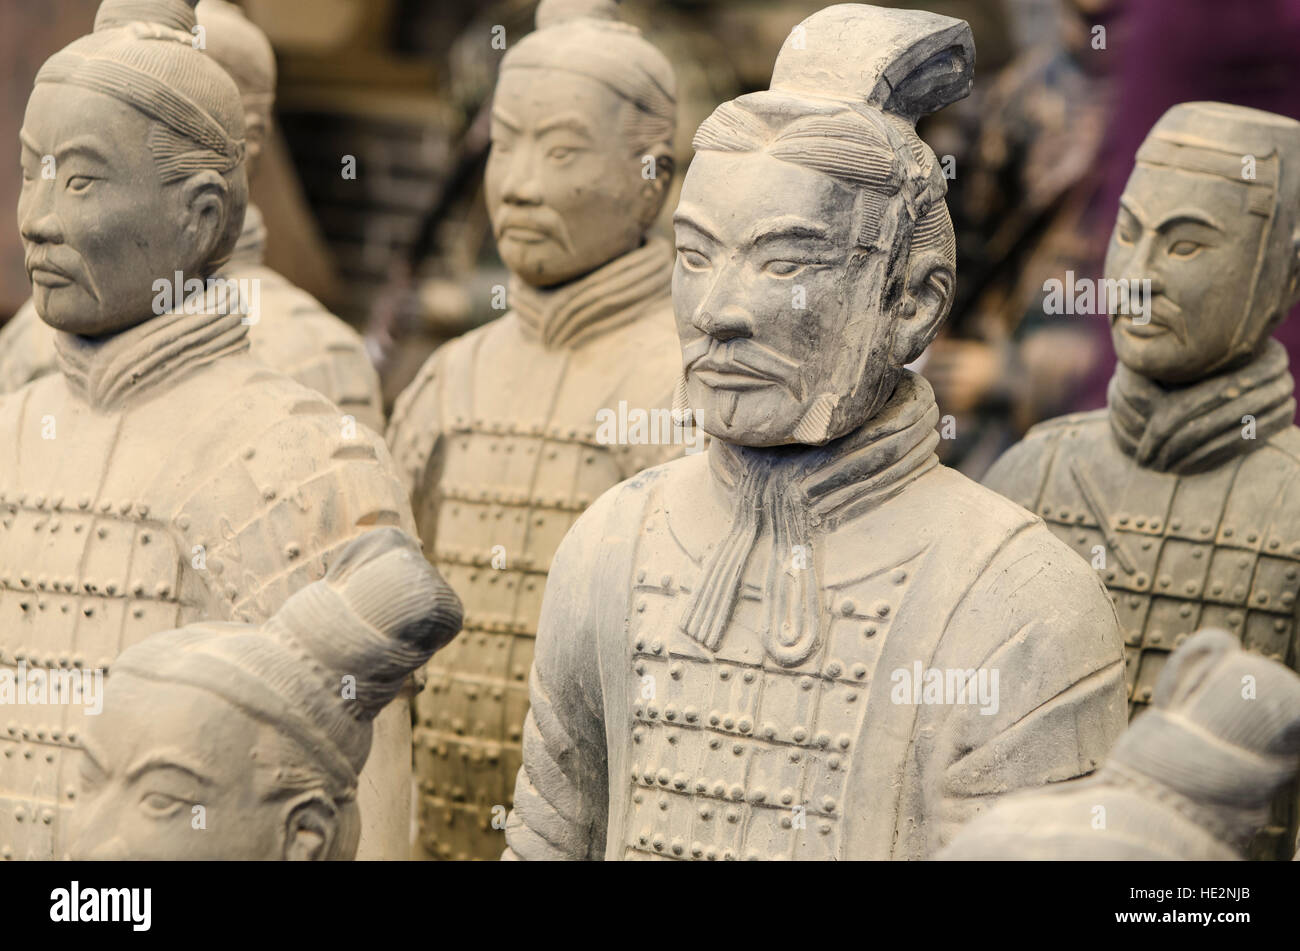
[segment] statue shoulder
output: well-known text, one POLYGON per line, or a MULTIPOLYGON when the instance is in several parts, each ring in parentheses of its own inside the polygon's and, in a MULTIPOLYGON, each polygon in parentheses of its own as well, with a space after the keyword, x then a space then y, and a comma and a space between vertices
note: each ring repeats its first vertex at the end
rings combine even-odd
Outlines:
POLYGON ((1034 509, 1048 469, 1065 439, 1071 441, 1071 452, 1085 451, 1099 441, 1111 439, 1106 410, 1067 415, 1043 422, 1031 428, 1024 438, 1003 453, 981 480, 983 485, 1027 508, 1034 509))

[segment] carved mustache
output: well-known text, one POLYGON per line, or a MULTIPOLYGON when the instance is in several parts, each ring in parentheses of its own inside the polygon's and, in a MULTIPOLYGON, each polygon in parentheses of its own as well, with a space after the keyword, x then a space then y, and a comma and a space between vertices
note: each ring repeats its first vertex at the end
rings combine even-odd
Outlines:
POLYGON ((495 236, 498 240, 510 230, 524 230, 534 232, 556 241, 567 248, 569 244, 567 232, 562 220, 556 220, 556 216, 546 215, 526 214, 514 211, 506 211, 495 224, 495 236))
POLYGON ((722 342, 706 336, 682 347, 685 372, 705 370, 758 377, 781 385, 797 397, 801 397, 802 381, 800 364, 752 340, 740 339, 722 342))

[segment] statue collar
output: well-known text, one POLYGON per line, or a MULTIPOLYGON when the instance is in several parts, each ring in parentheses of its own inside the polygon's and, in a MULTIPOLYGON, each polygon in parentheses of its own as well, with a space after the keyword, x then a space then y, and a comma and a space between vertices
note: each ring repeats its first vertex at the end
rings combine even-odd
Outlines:
POLYGON ((54 335, 58 363, 72 391, 100 411, 122 410, 133 398, 194 369, 248 348, 248 328, 239 313, 229 313, 229 304, 217 313, 215 289, 210 284, 202 313, 185 313, 178 309, 106 338, 88 338, 61 332, 54 335))
POLYGON ((262 214, 257 206, 250 202, 247 206, 242 230, 230 259, 228 267, 252 267, 261 266, 265 259, 267 232, 262 214))
POLYGON ((802 664, 822 642, 823 624, 814 529, 884 502, 939 463, 936 456, 938 411, 931 387, 924 379, 906 370, 881 412, 859 429, 824 446, 752 449, 712 440, 709 460, 714 476, 732 489, 736 507, 729 530, 710 554, 704 574, 681 623, 681 630, 710 650, 718 650, 742 586, 745 570, 765 528, 768 551, 764 595, 766 620, 762 634, 765 651, 784 667, 802 664))
POLYGON ((1296 407, 1286 351, 1279 342, 1270 337, 1261 352, 1244 366, 1214 375, 1187 386, 1170 388, 1142 376, 1119 364, 1108 390, 1109 416, 1112 433, 1120 448, 1140 466, 1162 472, 1189 474, 1215 468, 1235 457, 1249 453, 1292 424, 1296 407), (1244 416, 1254 420, 1254 438, 1246 438, 1242 429, 1250 422, 1244 416))
POLYGON ((673 258, 664 240, 654 237, 637 249, 619 257, 586 276, 554 289, 537 289, 512 276, 510 287, 510 305, 529 335, 535 337, 547 349, 575 347, 591 338, 639 317, 649 305, 670 295, 673 258))

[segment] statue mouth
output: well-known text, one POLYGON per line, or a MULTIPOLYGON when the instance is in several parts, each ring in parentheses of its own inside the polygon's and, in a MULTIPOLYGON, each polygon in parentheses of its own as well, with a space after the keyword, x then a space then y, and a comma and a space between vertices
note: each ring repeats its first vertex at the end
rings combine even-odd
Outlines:
POLYGON ((753 373, 734 364, 718 365, 697 365, 692 371, 701 382, 713 389, 740 390, 750 390, 773 385, 777 385, 778 381, 753 373))
POLYGON ((66 287, 75 283, 74 279, 65 273, 47 265, 43 265, 32 269, 29 273, 32 283, 49 289, 66 287))

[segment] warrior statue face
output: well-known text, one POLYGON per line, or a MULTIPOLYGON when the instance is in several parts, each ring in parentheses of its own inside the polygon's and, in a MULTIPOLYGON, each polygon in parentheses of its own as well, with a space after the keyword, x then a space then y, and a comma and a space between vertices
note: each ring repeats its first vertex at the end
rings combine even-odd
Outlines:
POLYGON ((314 860, 332 857, 340 817, 329 796, 308 782, 288 791, 278 779, 279 772, 291 772, 283 758, 284 738, 218 694, 189 685, 146 680, 128 673, 112 678, 101 715, 91 719, 84 744, 77 808, 73 815, 73 856, 87 860, 140 859, 169 860, 314 860), (159 709, 180 715, 158 716, 159 709))
POLYGON ((552 69, 512 68, 501 72, 493 105, 492 144, 484 182, 488 207, 501 258, 513 273, 533 287, 549 287, 571 281, 638 247, 661 208, 672 173, 666 150, 651 153, 653 160, 645 164, 642 150, 634 147, 627 134, 629 103, 607 85, 578 73, 552 69), (642 175, 646 166, 655 169, 652 179, 642 175))
POLYGON ((688 399, 706 432, 729 442, 756 447, 825 443, 865 423, 891 395, 899 368, 920 353, 946 315, 954 285, 950 224, 940 196, 923 214, 926 226, 901 236, 897 230, 904 212, 902 196, 882 194, 873 201, 867 183, 850 180, 861 169, 892 169, 897 156, 882 119, 874 123, 843 109, 802 116, 762 132, 731 103, 703 125, 675 218, 678 254, 673 282, 673 300, 682 347, 688 399), (811 162, 800 157, 805 151, 818 157, 811 162))
POLYGON ((1137 163, 1124 191, 1105 263, 1106 278, 1150 283, 1149 322, 1140 323, 1130 314, 1111 314, 1112 337, 1119 360, 1140 375, 1171 385, 1188 383, 1250 359, 1295 299, 1297 251, 1295 213, 1279 190, 1279 157, 1288 164, 1296 158, 1280 148, 1300 141, 1300 124, 1265 113, 1213 103, 1190 103, 1174 107, 1154 128, 1138 153, 1137 163))
POLYGON ((155 279, 171 279, 176 271, 206 278, 203 266, 223 239, 230 187, 222 174, 206 169, 176 184, 164 185, 149 144, 154 122, 134 108, 104 93, 64 84, 42 83, 31 94, 21 134, 23 182, 18 203, 18 221, 37 311, 46 322, 60 330, 87 336, 112 334, 151 318, 155 279))

